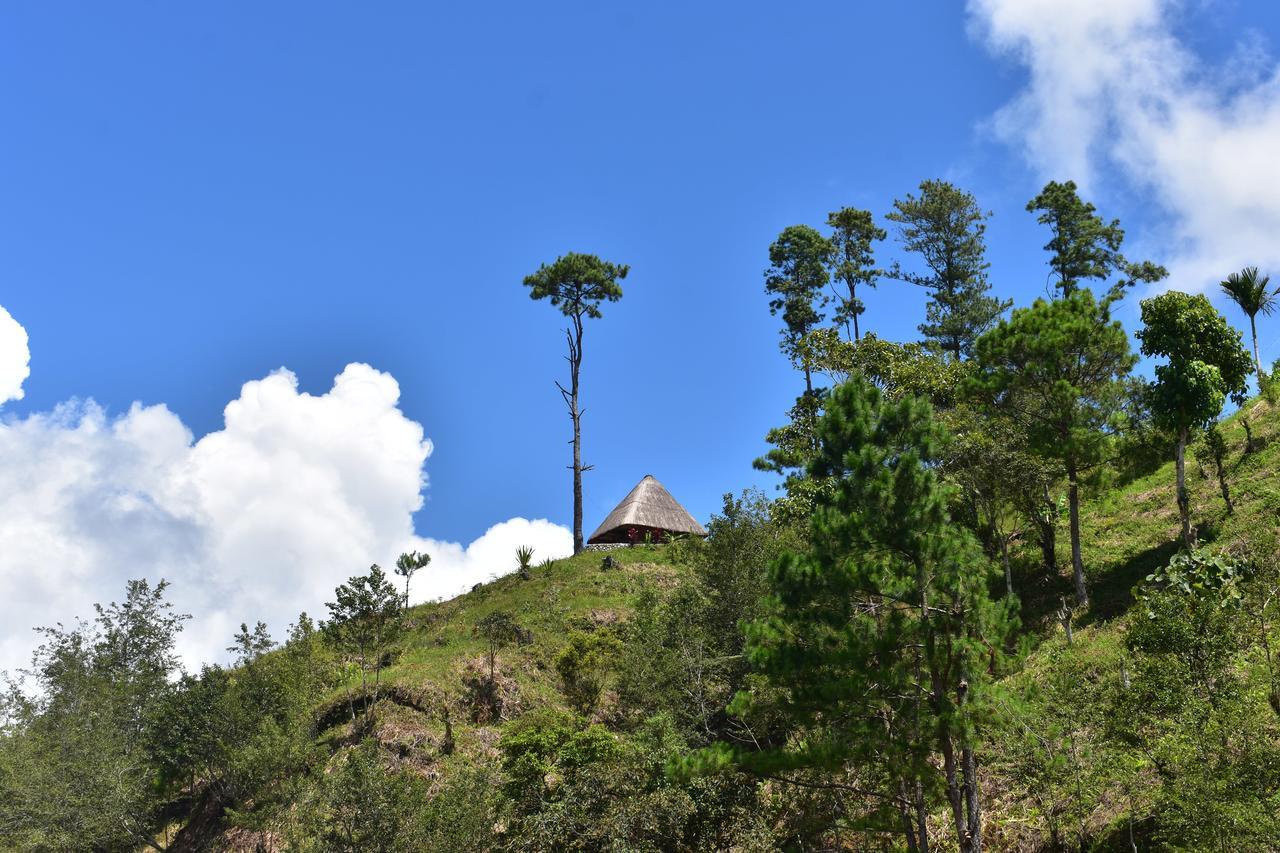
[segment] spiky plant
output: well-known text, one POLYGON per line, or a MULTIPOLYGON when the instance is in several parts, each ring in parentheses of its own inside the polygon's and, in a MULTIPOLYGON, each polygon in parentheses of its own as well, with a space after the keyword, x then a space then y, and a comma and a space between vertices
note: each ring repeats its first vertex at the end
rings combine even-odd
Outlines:
POLYGON ((532 548, 528 546, 521 546, 516 549, 516 556, 518 564, 518 573, 522 579, 527 580, 531 577, 532 558, 534 552, 532 548))
POLYGON ((1246 267, 1241 272, 1230 274, 1227 279, 1221 282, 1221 288, 1241 309, 1250 320, 1255 368, 1261 388, 1263 383, 1256 328, 1256 315, 1271 315, 1280 304, 1280 287, 1269 289, 1269 276, 1261 275, 1257 267, 1246 267))

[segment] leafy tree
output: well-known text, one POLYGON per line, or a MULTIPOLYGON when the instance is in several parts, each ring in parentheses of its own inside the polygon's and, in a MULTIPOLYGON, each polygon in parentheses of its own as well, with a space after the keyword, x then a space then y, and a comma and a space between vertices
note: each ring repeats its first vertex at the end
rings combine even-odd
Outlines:
POLYGON ((1106 281, 1114 272, 1125 276, 1112 287, 1115 294, 1137 281, 1153 282, 1168 276, 1165 269, 1149 262, 1129 263, 1120 252, 1125 235, 1117 219, 1107 222, 1097 215, 1095 206, 1080 199, 1075 182, 1050 181, 1038 195, 1028 203, 1026 209, 1030 212, 1039 212, 1037 222, 1049 226, 1053 238, 1043 247, 1052 254, 1050 265, 1057 279, 1054 283, 1063 296, 1069 296, 1088 280, 1106 281))
POLYGON ((780 506, 757 492, 747 492, 738 497, 726 493, 721 513, 710 518, 705 545, 692 554, 681 582, 665 597, 650 590, 641 596, 632 618, 625 624, 623 650, 619 656, 617 690, 622 706, 642 718, 662 713, 670 715, 689 742, 704 744, 721 736, 733 737, 741 733, 723 711, 734 694, 743 687, 749 670, 744 654, 745 638, 743 623, 763 615, 762 601, 768 590, 768 563, 784 549, 798 546, 803 537, 780 506))
POLYGON ((621 649, 621 644, 615 632, 606 628, 591 631, 571 630, 567 642, 555 659, 555 668, 561 679, 564 692, 570 703, 579 713, 588 714, 594 711, 603 692, 613 664, 621 649))
MULTIPOLYGON (((1228 555, 1193 549, 1175 555, 1166 566, 1149 575, 1136 591, 1138 618, 1129 620, 1124 637, 1135 667, 1130 687, 1118 694, 1105 722, 1111 737, 1129 749, 1140 764, 1151 769, 1146 776, 1156 825, 1155 840, 1168 849, 1203 850, 1265 849, 1272 846, 1280 825, 1276 805, 1280 798, 1280 730, 1265 693, 1249 682, 1250 667, 1242 661, 1250 608, 1256 601, 1250 584, 1251 567, 1228 555)), ((1263 594, 1274 595, 1274 586, 1264 582, 1263 594)))
POLYGON ((170 680, 179 669, 174 644, 186 616, 173 613, 164 596, 168 583, 130 580, 124 602, 95 606, 97 615, 93 623, 40 629, 44 640, 35 653, 29 675, 38 686, 33 696, 12 695, 9 702, 10 724, 15 732, 6 746, 8 768, 0 777, 0 845, 13 849, 84 851, 111 849, 163 849, 154 838, 165 793, 154 783, 162 767, 149 748, 151 723, 155 710, 171 691, 170 680))
POLYGON ((808 466, 817 450, 816 426, 821 415, 827 389, 817 389, 812 393, 800 395, 788 414, 789 420, 786 425, 772 429, 766 434, 766 441, 773 447, 752 464, 758 470, 775 472, 783 476, 787 496, 782 499, 781 511, 794 519, 806 518, 825 487, 824 483, 805 476, 808 466))
POLYGON ((910 194, 894 202, 894 209, 885 217, 897 225, 897 237, 906 251, 918 255, 929 272, 922 274, 906 272, 897 264, 890 273, 892 277, 931 290, 931 296, 927 308, 927 322, 919 327, 928 344, 941 353, 949 353, 956 361, 969 355, 977 338, 992 325, 1012 303, 989 296, 990 285, 987 279, 989 264, 985 258, 985 230, 989 212, 982 210, 972 195, 945 181, 929 180, 920 184, 920 196, 910 194))
POLYGON ((547 712, 523 716, 507 727, 499 744, 512 812, 509 849, 582 851, 714 849, 691 832, 696 805, 687 789, 664 773, 666 764, 684 751, 685 745, 664 717, 645 721, 632 736, 619 736, 596 724, 583 727, 579 721, 561 713, 547 712))
MULTIPOLYGON (((947 509, 952 490, 940 480, 936 469, 943 438, 927 404, 911 398, 893 402, 862 379, 838 387, 820 424, 821 453, 811 466, 812 476, 834 479, 835 493, 815 510, 810 533, 812 551, 785 554, 772 564, 769 615, 748 627, 747 653, 755 668, 788 697, 778 711, 804 734, 777 748, 750 751, 721 744, 699 756, 702 767, 731 763, 771 777, 794 780, 786 773, 807 768, 837 769, 850 763, 875 776, 876 796, 896 818, 910 850, 928 850, 926 822, 934 792, 943 790, 951 810, 957 842, 963 851, 979 850, 982 831, 977 772, 977 728, 984 714, 991 671, 1009 626, 1009 609, 989 597, 990 568, 969 532, 951 522, 947 509)), ((736 714, 750 714, 759 698, 744 690, 730 708, 736 714)))
POLYGON ((1203 454, 1209 457, 1213 463, 1218 485, 1224 501, 1228 515, 1234 514, 1234 507, 1226 474, 1226 458, 1228 454, 1228 447, 1216 421, 1205 428, 1201 437, 1203 454))
POLYGON ((428 802, 425 785, 411 773, 385 768, 377 741, 368 739, 341 755, 330 772, 320 774, 313 795, 302 802, 291 827, 289 848, 317 853, 404 853, 422 849, 417 833, 417 816, 428 802))
POLYGON ((396 563, 395 574, 404 578, 405 588, 403 599, 403 607, 407 608, 409 604, 409 587, 412 577, 431 562, 431 557, 428 553, 408 552, 400 555, 396 563))
POLYGON ((1261 314, 1269 317, 1280 305, 1280 285, 1273 290, 1269 288, 1270 281, 1269 276, 1260 275, 1257 267, 1247 267, 1237 273, 1232 273, 1220 284, 1222 291, 1228 295, 1249 318, 1252 338, 1255 371, 1262 387, 1264 372, 1261 366, 1256 327, 1256 315, 1261 314))
POLYGON ((986 409, 963 406, 946 413, 945 421, 955 437, 949 446, 942 467, 945 478, 959 487, 972 515, 977 533, 991 558, 999 559, 1003 568, 1007 595, 1015 595, 1009 546, 1023 531, 1027 522, 1037 527, 1048 570, 1055 572, 1052 519, 1044 519, 1044 496, 1056 478, 1042 457, 1031 449, 1025 433, 1012 418, 986 409))
POLYGON ((770 298, 770 315, 782 314, 784 325, 781 348, 791 360, 798 362, 805 374, 807 395, 813 395, 812 366, 808 360, 799 355, 798 348, 804 337, 825 318, 821 310, 826 301, 824 290, 830 280, 828 265, 833 257, 833 245, 816 230, 806 225, 794 225, 784 229, 769 248, 770 267, 765 271, 765 289, 770 298))
POLYGON ((490 683, 496 679, 496 658, 499 650, 513 642, 517 642, 521 635, 521 628, 513 615, 506 611, 493 611, 478 622, 475 629, 476 633, 486 641, 488 647, 487 654, 490 683))
POLYGON ((836 294, 839 305, 834 314, 834 321, 845 326, 847 336, 852 323, 852 341, 860 340, 858 317, 865 312, 865 305, 856 293, 859 283, 874 288, 879 271, 874 266, 873 242, 886 239, 886 232, 875 225, 871 212, 847 207, 829 214, 827 224, 833 231, 830 241, 832 248, 830 263, 832 280, 842 282, 847 290, 847 296, 836 294))
POLYGON ((1229 325, 1204 296, 1170 291, 1141 302, 1143 329, 1138 332, 1143 355, 1166 358, 1168 362, 1155 368, 1156 381, 1151 391, 1152 407, 1158 419, 1177 436, 1175 455, 1177 498, 1184 542, 1189 547, 1195 547, 1196 535, 1191 525, 1189 499, 1185 481, 1185 451, 1192 428, 1206 426, 1218 416, 1228 395, 1239 403, 1243 402, 1247 377, 1251 369, 1248 353, 1241 347, 1241 334, 1229 325))
POLYGON ((974 393, 992 402, 1025 430, 1032 450, 1059 463, 1067 479, 1073 575, 1077 600, 1082 606, 1089 602, 1080 543, 1079 498, 1080 474, 1101 462, 1106 428, 1124 400, 1121 380, 1132 368, 1136 360, 1122 326, 1110 316, 1111 297, 1097 302, 1089 289, 1083 287, 1057 301, 1037 300, 1030 308, 1019 309, 978 341, 976 360, 979 367, 969 386, 974 393))
POLYGON ((569 319, 570 327, 565 330, 568 346, 568 360, 570 367, 570 388, 556 384, 568 408, 573 430, 573 530, 575 555, 583 550, 582 513, 582 474, 593 466, 582 464, 581 443, 580 371, 583 355, 584 323, 586 319, 602 317, 601 306, 604 302, 616 302, 623 296, 619 281, 626 278, 630 267, 609 262, 590 254, 568 253, 549 265, 545 264, 523 280, 534 300, 547 299, 569 319))
MULTIPOLYGON (((955 406, 969 368, 967 364, 928 351, 919 343, 902 344, 886 341, 869 332, 857 343, 842 340, 835 329, 821 327, 805 335, 797 345, 797 357, 806 359, 815 372, 824 374, 839 384, 854 376, 865 377, 891 397, 917 396, 930 400, 939 410, 955 406)), ((789 412, 789 423, 769 431, 765 439, 773 448, 753 463, 755 469, 783 474, 786 495, 776 508, 781 518, 798 521, 806 520, 830 484, 807 475, 807 467, 818 452, 817 427, 827 396, 827 389, 816 389, 812 394, 802 395, 789 412)))
MULTIPOLYGON (((325 604, 331 613, 325 628, 335 645, 354 659, 360 675, 360 695, 364 705, 365 723, 370 722, 380 693, 380 674, 385 665, 385 656, 402 627, 402 598, 380 567, 374 563, 366 575, 353 577, 335 589, 336 601, 325 604)), ((353 722, 356 718, 354 699, 348 692, 348 700, 353 722)))

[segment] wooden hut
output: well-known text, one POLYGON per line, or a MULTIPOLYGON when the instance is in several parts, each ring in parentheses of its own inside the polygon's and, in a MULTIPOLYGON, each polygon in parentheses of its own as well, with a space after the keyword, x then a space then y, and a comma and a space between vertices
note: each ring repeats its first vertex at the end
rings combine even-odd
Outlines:
POLYGON ((703 537, 708 535, 706 529, 691 516, 652 475, 646 475, 613 510, 588 539, 588 544, 632 543, 645 541, 647 534, 654 541, 663 541, 673 535, 692 535, 703 537))

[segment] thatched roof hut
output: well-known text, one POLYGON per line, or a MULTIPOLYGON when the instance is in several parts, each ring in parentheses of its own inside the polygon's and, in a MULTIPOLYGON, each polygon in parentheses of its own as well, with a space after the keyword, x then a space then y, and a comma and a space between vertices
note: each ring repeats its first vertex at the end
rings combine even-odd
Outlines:
POLYGON ((588 539, 589 544, 620 543, 642 541, 647 532, 657 542, 673 534, 685 534, 703 537, 708 535, 706 529, 689 514, 652 475, 646 475, 615 508, 588 539))

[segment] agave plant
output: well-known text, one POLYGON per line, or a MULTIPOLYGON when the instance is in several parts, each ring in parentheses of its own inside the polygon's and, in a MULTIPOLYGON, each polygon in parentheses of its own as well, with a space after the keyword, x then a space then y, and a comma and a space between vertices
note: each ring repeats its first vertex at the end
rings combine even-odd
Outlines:
POLYGON ((525 580, 529 580, 531 576, 533 549, 528 546, 521 546, 516 549, 516 557, 518 564, 518 572, 521 578, 525 580))

